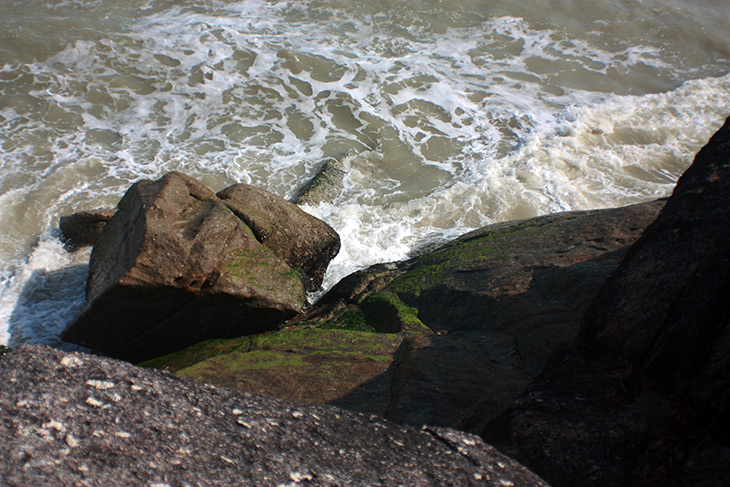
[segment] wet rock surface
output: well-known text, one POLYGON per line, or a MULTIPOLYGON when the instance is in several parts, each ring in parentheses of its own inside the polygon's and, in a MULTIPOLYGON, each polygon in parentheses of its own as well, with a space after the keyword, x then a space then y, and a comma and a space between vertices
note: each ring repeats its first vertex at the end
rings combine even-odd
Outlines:
POLYGON ((238 336, 271 329, 300 312, 305 304, 305 286, 299 273, 286 262, 300 263, 313 274, 306 276, 307 285, 316 282, 339 245, 339 239, 329 227, 282 199, 255 189, 238 185, 224 190, 222 199, 201 183, 180 173, 173 172, 156 181, 144 181, 134 184, 120 202, 116 213, 108 222, 97 240, 91 256, 87 293, 88 307, 63 332, 62 339, 131 361, 138 361, 168 353, 209 338, 238 336), (323 229, 326 250, 322 253, 321 239, 314 235, 313 227, 323 229), (289 248, 282 244, 282 240, 290 242, 289 248), (273 243, 271 249, 261 242, 273 243))
POLYGON ((0 475, 3 485, 253 485, 384 486, 405 485, 420 486, 467 485, 500 486, 547 486, 539 478, 472 435, 431 426, 417 431, 371 416, 352 413, 328 406, 310 406, 198 384, 161 372, 142 369, 120 361, 81 354, 67 354, 50 349, 25 346, 0 360, 0 405, 5 413, 0 425, 0 475))
POLYGON ((303 205, 307 204, 311 205, 315 205, 322 202, 333 202, 343 189, 343 181, 346 171, 344 170, 343 161, 338 159, 329 159, 324 161, 312 180, 300 189, 294 199, 294 203, 303 205))

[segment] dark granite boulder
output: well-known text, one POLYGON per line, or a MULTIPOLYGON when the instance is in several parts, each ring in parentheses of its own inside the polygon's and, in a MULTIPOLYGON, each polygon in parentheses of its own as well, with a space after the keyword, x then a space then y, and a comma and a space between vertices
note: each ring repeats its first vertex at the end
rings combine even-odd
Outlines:
POLYGON ((619 268, 603 285, 585 315, 578 338, 572 346, 555 354, 539 377, 522 394, 511 409, 486 427, 482 437, 531 467, 555 486, 622 487, 628 485, 673 486, 725 486, 730 473, 730 299, 730 118, 701 151, 679 181, 664 209, 627 253, 619 268))
POLYGON ((146 370, 111 359, 26 346, 0 360, 0 409, 4 412, 0 427, 0 484, 11 486, 48 485, 156 485, 331 486, 442 486, 547 487, 541 479, 474 436, 447 429, 428 427, 416 431, 372 416, 352 413, 328 406, 309 406, 197 384, 161 372, 146 370))
POLYGON ((344 278, 305 314, 288 322, 290 329, 244 340, 236 339, 199 345, 151 363, 155 366, 168 367, 187 377, 248 391, 262 392, 284 398, 334 404, 341 407, 373 413, 409 425, 431 424, 477 431, 508 408, 533 377, 540 372, 549 353, 575 339, 583 312, 603 280, 614 270, 624 252, 662 208, 664 200, 624 208, 566 213, 485 227, 439 249, 406 262, 377 265, 344 278), (330 358, 340 355, 344 370, 339 370, 330 358), (358 344, 357 349, 343 348, 349 339, 358 344))
MULTIPOLYGON (((174 171, 157 181, 145 181, 134 184, 118 205, 118 211, 107 223, 92 252, 87 290, 88 305, 81 315, 64 330, 62 338, 133 362, 169 353, 208 338, 238 336, 270 329, 299 313, 305 305, 305 289, 299 274, 286 263, 287 254, 283 245, 274 250, 261 243, 252 230, 226 203, 200 182, 174 171)), ((282 199, 265 198, 272 208, 278 202, 286 206, 294 206, 282 199)), ((257 189, 247 192, 263 198, 257 189)), ((293 235, 290 240, 294 246, 297 241, 293 235)), ((328 262, 328 258, 320 257, 322 262, 328 262)))
POLYGON ((730 118, 723 126, 697 155, 692 165, 679 180, 671 197, 657 219, 631 248, 618 270, 606 282, 586 314, 580 335, 580 342, 625 359, 639 372, 667 387, 673 394, 691 397, 695 408, 708 409, 730 418, 730 118))
POLYGON ((519 352, 533 373, 539 372, 551 352, 574 339, 583 313, 602 283, 618 265, 625 252, 657 214, 665 202, 657 201, 615 209, 561 213, 525 220, 491 225, 465 235, 442 247, 399 266, 403 273, 391 276, 381 292, 389 292, 417 311, 418 320, 437 332, 474 331, 506 333, 516 339, 519 352))

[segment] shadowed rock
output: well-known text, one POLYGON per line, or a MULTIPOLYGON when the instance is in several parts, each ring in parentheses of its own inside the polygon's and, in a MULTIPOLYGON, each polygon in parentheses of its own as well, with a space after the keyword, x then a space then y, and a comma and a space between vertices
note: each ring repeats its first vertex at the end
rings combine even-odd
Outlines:
POLYGON ((83 211, 60 217, 59 222, 60 229, 67 248, 74 250, 86 246, 94 245, 105 225, 113 215, 116 210, 100 210, 96 211, 83 211))
POLYGON ((369 416, 347 412, 330 406, 309 406, 197 384, 163 373, 142 369, 110 359, 26 346, 0 360, 0 407, 5 413, 0 425, 0 476, 4 485, 247 485, 269 487, 286 485, 351 486, 548 486, 537 477, 475 436, 430 426, 419 431, 369 416))
POLYGON ((657 219, 631 249, 618 270, 605 284, 586 315, 580 342, 624 358, 653 379, 660 381, 674 393, 680 395, 690 394, 698 408, 709 407, 725 415, 730 415, 730 297, 730 149, 730 118, 697 155, 692 165, 679 180, 673 194, 657 219))
POLYGON ((724 486, 730 474, 730 300, 730 128, 730 118, 694 159, 692 166, 683 174, 662 212, 627 253, 621 265, 604 284, 585 315, 578 339, 573 346, 554 355, 541 375, 524 392, 510 410, 485 428, 484 438, 525 463, 556 486, 582 486, 621 487, 628 485, 679 486, 724 486))

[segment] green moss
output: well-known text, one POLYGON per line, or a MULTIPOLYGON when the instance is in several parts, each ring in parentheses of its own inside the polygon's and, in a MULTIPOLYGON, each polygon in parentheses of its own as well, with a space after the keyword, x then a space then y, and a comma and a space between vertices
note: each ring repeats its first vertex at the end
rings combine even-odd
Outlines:
MULTIPOLYGON (((208 340, 174 353, 138 364, 143 367, 163 369, 177 371, 191 367, 196 364, 211 360, 225 355, 247 353, 255 351, 276 351, 277 353, 291 351, 301 352, 334 351, 381 356, 383 347, 400 340, 396 335, 371 333, 341 329, 304 328, 236 338, 208 340)), ((264 355, 258 357, 263 360, 264 355)))
POLYGON ((376 332, 376 329, 371 326, 367 321, 365 316, 361 309, 355 306, 350 306, 343 309, 333 317, 318 324, 317 327, 321 329, 341 329, 358 331, 363 332, 376 332))
POLYGON ((530 219, 523 222, 512 223, 465 236, 430 253, 413 261, 409 270, 394 279, 387 287, 391 291, 417 299, 423 291, 441 282, 457 270, 467 268, 472 264, 490 260, 499 253, 508 252, 511 239, 525 233, 532 233, 540 231, 543 227, 535 224, 530 219))
POLYGON ((263 262, 257 258, 257 253, 252 250, 247 249, 245 250, 234 250, 231 255, 228 263, 224 268, 233 276, 239 278, 247 278, 256 281, 250 269, 251 265, 259 265, 263 262))
POLYGON ((390 332, 405 331, 413 331, 428 330, 428 328, 418 317, 418 310, 404 303, 395 293, 387 291, 381 291, 368 296, 359 304, 368 323, 377 330, 390 332))
POLYGON ((231 374, 252 370, 269 369, 279 367, 296 367, 306 365, 303 355, 279 351, 265 350, 239 351, 215 357, 206 361, 196 363, 189 367, 176 371, 177 375, 192 377, 198 377, 207 373, 212 374, 225 372, 231 374))

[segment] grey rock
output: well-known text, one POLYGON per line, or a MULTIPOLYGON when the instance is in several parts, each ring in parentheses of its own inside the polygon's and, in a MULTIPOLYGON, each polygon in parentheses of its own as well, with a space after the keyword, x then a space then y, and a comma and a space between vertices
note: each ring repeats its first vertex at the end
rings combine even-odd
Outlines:
POLYGON ((345 172, 342 160, 334 159, 326 159, 322 164, 313 178, 303 187, 302 187, 293 200, 297 205, 316 205, 322 202, 332 202, 340 193, 343 187, 343 183, 345 172))
POLYGON ((52 349, 23 346, 0 361, 0 406, 5 413, 0 425, 0 478, 6 486, 137 485, 366 486, 547 486, 538 477, 472 435, 438 428, 412 429, 370 416, 348 412, 329 406, 309 406, 197 384, 160 372, 142 369, 112 359, 80 354, 66 354, 52 349))

